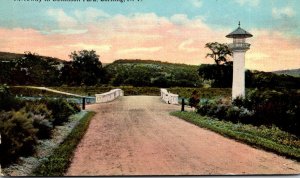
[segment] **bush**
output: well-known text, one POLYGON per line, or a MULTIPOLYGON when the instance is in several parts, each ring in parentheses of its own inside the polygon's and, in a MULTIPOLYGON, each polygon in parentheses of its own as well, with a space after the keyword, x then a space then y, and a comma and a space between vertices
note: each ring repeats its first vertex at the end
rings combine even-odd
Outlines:
POLYGON ((298 118, 300 118, 300 95, 298 92, 291 90, 277 90, 279 91, 272 90, 268 90, 262 91, 254 90, 248 94, 245 99, 236 99, 233 103, 234 105, 248 109, 249 111, 253 111, 251 118, 251 123, 257 125, 265 125, 270 126, 275 125, 280 128, 284 130, 300 136, 299 125, 300 127, 300 122, 298 118))
POLYGON ((25 104, 25 103, 15 98, 11 93, 8 86, 4 85, 0 86, 0 110, 8 111, 13 109, 18 110, 24 106, 25 104))
POLYGON ((58 146, 48 158, 49 159, 46 159, 32 172, 33 176, 64 176, 65 173, 68 168, 74 154, 74 151, 76 148, 81 139, 84 135, 85 134, 90 122, 92 118, 95 114, 94 112, 89 112, 80 120, 77 126, 75 126, 71 132, 63 142, 63 143, 58 146))
POLYGON ((200 105, 198 105, 197 110, 198 113, 202 115, 211 116, 220 119, 225 119, 226 117, 226 113, 229 107, 229 106, 224 99, 224 102, 223 99, 219 99, 215 100, 211 100, 204 102, 200 102, 200 105))
POLYGON ((53 124, 52 112, 48 110, 47 106, 46 105, 42 103, 33 102, 31 103, 27 103, 25 107, 24 108, 25 110, 29 115, 33 122, 34 127, 38 129, 37 136, 40 139, 47 139, 51 137, 53 126, 52 122, 53 124))
POLYGON ((23 110, 18 111, 4 112, 0 112, 0 127, 2 143, 1 144, 1 164, 5 166, 6 165, 16 160, 20 156, 27 156, 33 153, 37 142, 36 134, 38 130, 34 128, 32 119, 30 119, 29 115, 23 110))
POLYGON ((245 98, 238 98, 233 101, 232 105, 221 100, 210 100, 209 102, 201 103, 197 109, 199 114, 218 118, 234 122, 239 122, 249 124, 258 125, 256 126, 265 125, 269 127, 274 125, 285 131, 292 133, 299 136, 300 134, 299 128, 300 124, 299 117, 300 119, 300 94, 294 91, 290 90, 291 91, 283 90, 279 91, 271 90, 260 91, 256 90, 251 90, 245 98))
POLYGON ((69 105, 73 108, 76 113, 80 112, 81 110, 81 109, 80 105, 74 102, 70 102, 69 105))
POLYGON ((300 96, 299 92, 291 90, 260 90, 260 91, 256 89, 249 92, 245 98, 236 98, 231 104, 225 101, 219 100, 209 100, 209 102, 201 103, 197 109, 199 114, 218 118, 234 122, 238 122, 255 125, 257 126, 264 125, 271 127, 274 125, 285 131, 292 133, 298 136, 300 135, 299 127, 300 125, 300 120, 297 118, 300 118, 300 96))
POLYGON ((48 100, 44 102, 46 103, 48 110, 49 108, 52 112, 53 118, 53 125, 60 125, 63 123, 68 121, 69 116, 76 113, 76 112, 74 109, 66 100, 62 99, 51 99, 53 100, 48 100))
POLYGON ((240 122, 249 124, 253 124, 252 115, 253 117, 254 112, 247 109, 243 107, 233 106, 235 105, 228 107, 227 111, 226 112, 226 116, 225 120, 231 121, 234 122, 240 122))

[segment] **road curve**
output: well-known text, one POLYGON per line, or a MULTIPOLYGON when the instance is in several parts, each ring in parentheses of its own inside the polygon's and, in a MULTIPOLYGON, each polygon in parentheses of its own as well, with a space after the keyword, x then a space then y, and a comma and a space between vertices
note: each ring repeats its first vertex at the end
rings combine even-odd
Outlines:
POLYGON ((159 97, 145 96, 126 96, 112 102, 88 106, 88 110, 93 110, 97 112, 90 124, 86 134, 81 141, 76 150, 71 164, 66 174, 68 176, 73 176, 140 175, 211 175, 254 174, 300 174, 300 164, 275 154, 256 149, 249 146, 224 137, 208 130, 200 128, 175 117, 169 115, 169 112, 179 110, 180 106, 169 105, 162 102, 159 97))

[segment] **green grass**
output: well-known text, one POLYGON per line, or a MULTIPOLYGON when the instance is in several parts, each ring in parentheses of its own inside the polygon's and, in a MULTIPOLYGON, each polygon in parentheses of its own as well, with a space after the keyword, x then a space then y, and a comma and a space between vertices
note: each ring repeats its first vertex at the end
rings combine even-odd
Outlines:
MULTIPOLYGON (((61 86, 59 87, 48 87, 48 88, 60 91, 81 95, 88 95, 95 96, 95 94, 99 94, 107 92, 113 89, 119 88, 125 91, 124 92, 125 96, 139 95, 160 96, 160 87, 144 87, 122 86, 118 87, 110 86, 101 86, 79 87, 61 86)), ((179 94, 179 97, 190 98, 193 91, 197 90, 201 98, 205 98, 209 99, 221 97, 229 98, 231 95, 231 88, 195 88, 177 87, 173 87, 168 89, 168 91, 175 94, 179 94)), ((15 87, 11 86, 10 90, 12 94, 20 96, 20 95, 27 96, 38 96, 59 97, 63 97, 64 95, 51 92, 47 91, 44 91, 32 88, 28 86, 20 87, 15 87)))
MULTIPOLYGON (((142 87, 122 86, 118 87, 110 86, 102 86, 80 87, 76 87, 63 86, 59 87, 48 87, 48 88, 64 92, 81 95, 88 96, 88 95, 93 96, 95 96, 95 94, 99 94, 103 93, 108 92, 113 89, 119 88, 123 90, 126 97, 127 96, 138 95, 159 96, 160 94, 160 88, 154 87, 142 87)), ((10 90, 13 95, 32 96, 36 96, 57 97, 64 97, 65 95, 43 90, 33 88, 29 86, 18 86, 16 87, 12 86, 11 85, 10 90)))
POLYGON ((208 117, 204 117, 194 112, 181 112, 172 112, 171 115, 176 116, 184 120, 194 124, 201 127, 206 128, 227 137, 232 138, 250 145, 250 146, 254 146, 269 151, 276 153, 280 155, 300 161, 300 144, 299 139, 294 136, 282 131, 278 129, 273 129, 261 127, 260 128, 250 125, 236 124, 226 121, 222 121, 208 117), (285 138, 281 138, 283 134, 285 138))
POLYGON ((61 91, 68 92, 81 95, 88 95, 95 96, 95 94, 99 94, 107 92, 113 89, 119 88, 123 90, 125 95, 125 96, 138 95, 147 95, 156 96, 160 95, 160 88, 154 87, 143 87, 123 86, 116 87, 110 86, 104 86, 98 87, 94 86, 96 87, 50 87, 53 89, 61 91))
POLYGON ((52 154, 35 169, 32 174, 34 176, 63 176, 66 171, 68 168, 73 156, 73 153, 81 139, 84 135, 89 125, 90 121, 95 114, 94 112, 90 112, 84 116, 85 117, 81 119, 78 124, 71 132, 59 147, 54 150, 52 154))
POLYGON ((170 91, 172 93, 178 94, 181 97, 186 98, 190 98, 193 91, 196 90, 200 96, 200 98, 213 99, 211 98, 222 97, 228 98, 231 97, 231 88, 191 88, 177 87, 173 87, 167 90, 170 91))

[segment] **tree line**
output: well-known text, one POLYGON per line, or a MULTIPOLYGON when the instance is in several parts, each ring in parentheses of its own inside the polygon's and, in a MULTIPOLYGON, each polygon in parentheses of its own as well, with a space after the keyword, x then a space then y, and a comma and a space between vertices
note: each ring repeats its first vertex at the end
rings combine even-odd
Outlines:
MULTIPOLYGON (((19 85, 62 86, 60 85, 75 86, 82 86, 109 85, 116 86, 127 85, 139 87, 147 86, 158 87, 202 87, 205 83, 209 83, 212 88, 230 88, 232 84, 233 63, 229 59, 232 54, 227 45, 228 44, 212 43, 207 43, 205 47, 211 51, 205 56, 214 60, 215 64, 203 64, 199 66, 195 66, 183 64, 174 64, 165 62, 146 60, 118 60, 104 67, 100 61, 100 57, 95 51, 84 50, 72 52, 69 56, 71 61, 62 61, 50 60, 37 54, 29 52, 25 52, 23 56, 18 59, 0 62, 0 84, 19 85)), ((300 88, 300 78, 286 75, 279 75, 269 72, 254 71, 246 70, 246 88, 300 88)))
POLYGON ((89 85, 87 86, 95 85, 102 82, 105 75, 104 70, 98 56, 95 51, 81 50, 83 51, 76 51, 72 52, 69 56, 71 60, 62 62, 57 61, 49 60, 35 53, 25 52, 23 57, 19 58, 19 59, 2 62, 0 62, 0 84, 17 85, 36 85, 49 86, 72 85, 72 86, 89 85))

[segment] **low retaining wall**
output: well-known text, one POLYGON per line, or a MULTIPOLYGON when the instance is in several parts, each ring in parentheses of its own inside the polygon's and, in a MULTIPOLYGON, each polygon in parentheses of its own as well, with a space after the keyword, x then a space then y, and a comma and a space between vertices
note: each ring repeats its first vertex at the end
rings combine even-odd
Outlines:
POLYGON ((161 98, 168 104, 179 104, 178 101, 178 96, 179 95, 170 93, 165 89, 160 89, 161 94, 161 98))
POLYGON ((120 89, 114 89, 106 93, 100 94, 96 94, 96 103, 102 103, 112 101, 119 97, 120 96, 124 96, 124 91, 120 89))

